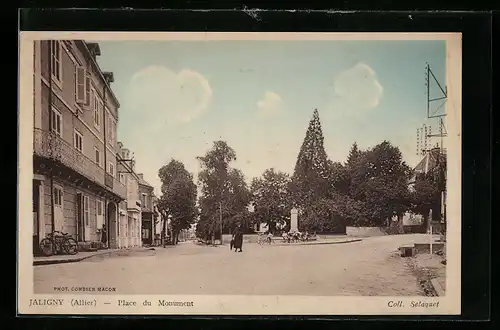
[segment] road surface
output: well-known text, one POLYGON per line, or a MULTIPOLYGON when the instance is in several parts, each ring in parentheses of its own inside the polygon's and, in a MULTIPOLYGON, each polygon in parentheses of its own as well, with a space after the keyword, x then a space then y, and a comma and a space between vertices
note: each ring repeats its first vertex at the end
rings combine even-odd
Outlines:
POLYGON ((365 239, 359 242, 333 245, 289 246, 261 246, 254 243, 244 245, 242 253, 231 252, 228 246, 211 247, 197 245, 192 242, 186 242, 171 248, 137 252, 125 256, 97 257, 75 263, 35 266, 34 271, 35 293, 54 293, 54 287, 111 287, 117 290, 111 294, 221 294, 298 295, 411 296, 420 295, 416 278, 406 266, 404 259, 398 256, 397 250, 400 245, 426 240, 422 235, 396 235, 365 239))

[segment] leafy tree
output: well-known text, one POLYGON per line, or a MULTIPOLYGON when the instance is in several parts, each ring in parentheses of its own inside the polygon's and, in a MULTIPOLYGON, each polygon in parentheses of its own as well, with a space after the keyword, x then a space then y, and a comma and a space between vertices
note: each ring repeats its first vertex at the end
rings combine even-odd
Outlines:
POLYGON ((328 160, 328 164, 330 177, 330 186, 334 188, 335 191, 345 194, 349 192, 350 183, 349 185, 349 174, 347 166, 342 165, 340 162, 333 162, 330 160, 328 160))
POLYGON ((415 181, 412 188, 411 195, 411 199, 412 205, 411 210, 412 212, 423 216, 423 227, 428 229, 429 225, 429 218, 430 212, 432 209, 433 219, 431 220, 440 220, 441 214, 441 193, 446 190, 446 175, 447 167, 446 158, 441 155, 435 167, 431 169, 428 173, 420 173, 415 176, 415 181))
POLYGON ((366 225, 385 226, 390 225, 393 216, 397 216, 401 219, 404 212, 409 208, 410 198, 408 187, 408 182, 410 175, 410 169, 402 159, 401 153, 399 149, 385 141, 370 150, 362 153, 358 161, 352 165, 350 183, 351 196, 355 199, 362 202, 365 206, 363 213, 368 222, 366 225))
POLYGON ((172 235, 172 243, 177 244, 179 234, 181 230, 190 228, 197 216, 196 199, 197 193, 192 174, 186 170, 183 163, 172 159, 168 164, 159 169, 159 176, 162 182, 161 192, 163 193, 158 202, 158 210, 162 215, 164 220, 162 233, 165 237, 166 225, 167 219, 172 219, 170 223, 172 235))
POLYGON ((230 223, 229 225, 232 230, 236 224, 241 224, 242 227, 244 231, 249 232, 253 232, 252 226, 255 224, 255 215, 246 208, 239 212, 230 219, 230 223))
POLYGON ((306 206, 301 213, 301 220, 299 224, 301 230, 305 230, 311 232, 322 232, 345 233, 345 227, 349 225, 357 225, 366 223, 363 212, 365 207, 363 203, 352 199, 347 195, 338 193, 334 193, 332 197, 319 199, 306 206))
POLYGON ((267 224, 270 231, 274 233, 276 229, 277 224, 283 225, 288 219, 290 214, 291 206, 289 199, 288 187, 290 182, 289 176, 285 173, 276 171, 272 168, 266 170, 263 174, 261 178, 254 178, 251 184, 252 201, 254 206, 254 211, 255 219, 258 224, 263 223, 267 224))
POLYGON ((304 139, 303 143, 299 152, 292 179, 290 186, 290 190, 294 204, 297 206, 306 205, 311 201, 322 197, 330 191, 330 176, 327 156, 324 147, 324 139, 317 109, 315 109, 304 139))
POLYGON ((250 195, 242 172, 236 169, 231 168, 231 162, 236 161, 236 155, 233 149, 227 145, 226 141, 215 141, 212 148, 203 156, 198 158, 203 168, 197 177, 201 186, 201 195, 199 199, 199 205, 201 209, 200 217, 197 228, 198 236, 206 239, 210 238, 215 239, 216 234, 220 232, 221 223, 220 221, 221 215, 223 219, 222 225, 229 231, 233 219, 239 212, 243 212, 249 203, 250 195))

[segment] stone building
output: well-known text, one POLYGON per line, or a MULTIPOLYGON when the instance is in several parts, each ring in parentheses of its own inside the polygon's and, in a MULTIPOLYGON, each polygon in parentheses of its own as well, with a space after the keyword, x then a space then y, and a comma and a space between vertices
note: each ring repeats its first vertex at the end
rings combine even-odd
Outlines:
POLYGON ((118 144, 119 149, 118 158, 118 170, 120 181, 126 186, 127 196, 126 200, 120 205, 119 230, 119 248, 126 248, 142 246, 141 235, 142 207, 139 184, 141 177, 135 172, 135 161, 129 149, 125 148, 120 141, 118 144))
POLYGON ((82 245, 98 245, 101 240, 102 227, 106 225, 106 238, 110 247, 118 246, 117 236, 118 204, 127 198, 125 185, 118 180, 116 171, 117 151, 116 130, 120 105, 110 86, 113 81, 113 74, 101 70, 96 60, 100 53, 99 45, 81 40, 42 40, 34 42, 34 78, 33 185, 33 247, 36 255, 39 242, 50 232, 61 231, 70 234, 82 245))
POLYGON ((154 206, 155 196, 153 187, 145 180, 142 173, 138 174, 139 178, 139 189, 141 201, 141 223, 142 221, 141 234, 142 244, 147 245, 153 245, 154 241, 155 227, 155 221, 156 219, 154 206))

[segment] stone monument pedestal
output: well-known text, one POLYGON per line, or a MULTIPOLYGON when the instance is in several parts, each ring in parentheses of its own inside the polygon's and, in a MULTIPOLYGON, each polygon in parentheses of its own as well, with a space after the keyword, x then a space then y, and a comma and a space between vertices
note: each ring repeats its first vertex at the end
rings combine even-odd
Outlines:
POLYGON ((291 211, 291 220, 290 231, 298 231, 298 210, 295 208, 294 207, 291 211))

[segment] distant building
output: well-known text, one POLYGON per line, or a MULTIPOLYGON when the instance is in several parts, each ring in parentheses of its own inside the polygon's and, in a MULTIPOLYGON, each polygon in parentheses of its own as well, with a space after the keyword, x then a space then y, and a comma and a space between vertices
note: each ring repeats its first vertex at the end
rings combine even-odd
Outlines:
MULTIPOLYGON (((439 162, 446 162, 446 149, 442 149, 439 147, 434 147, 426 152, 418 164, 414 167, 413 171, 413 175, 409 181, 409 187, 410 191, 414 191, 414 186, 417 175, 421 174, 425 174, 435 172, 438 168, 439 162)), ((408 212, 403 215, 403 224, 408 226, 422 224, 423 222, 423 217, 420 215, 416 215, 408 212)), ((445 190, 442 197, 441 204, 442 209, 441 213, 444 217, 445 211, 445 206, 446 190, 445 190)), ((434 220, 438 219, 440 216, 438 211, 436 214, 433 214, 434 220)))
POLYGON ((102 72, 95 58, 100 55, 99 45, 81 40, 42 40, 34 42, 34 78, 33 185, 33 252, 37 253, 38 244, 49 232, 60 231, 70 234, 82 245, 99 245, 102 240, 102 233, 106 232, 105 239, 111 248, 118 246, 117 238, 118 204, 127 198, 125 185, 118 180, 116 170, 116 156, 117 150, 116 131, 119 103, 110 87, 113 80, 112 73, 102 72), (106 225, 106 231, 101 230, 106 225))
POLYGON ((140 238, 141 224, 141 216, 142 206, 140 198, 140 194, 139 185, 140 177, 135 171, 135 161, 131 156, 130 150, 124 147, 122 143, 119 143, 118 166, 119 177, 121 182, 127 186, 127 198, 125 202, 120 205, 119 230, 119 247, 122 248, 137 247, 142 245, 142 242, 140 238))
POLYGON ((148 182, 144 180, 143 173, 138 174, 139 178, 139 189, 141 201, 141 236, 142 244, 147 245, 151 245, 154 243, 155 223, 155 214, 154 203, 155 197, 153 188, 148 182))

